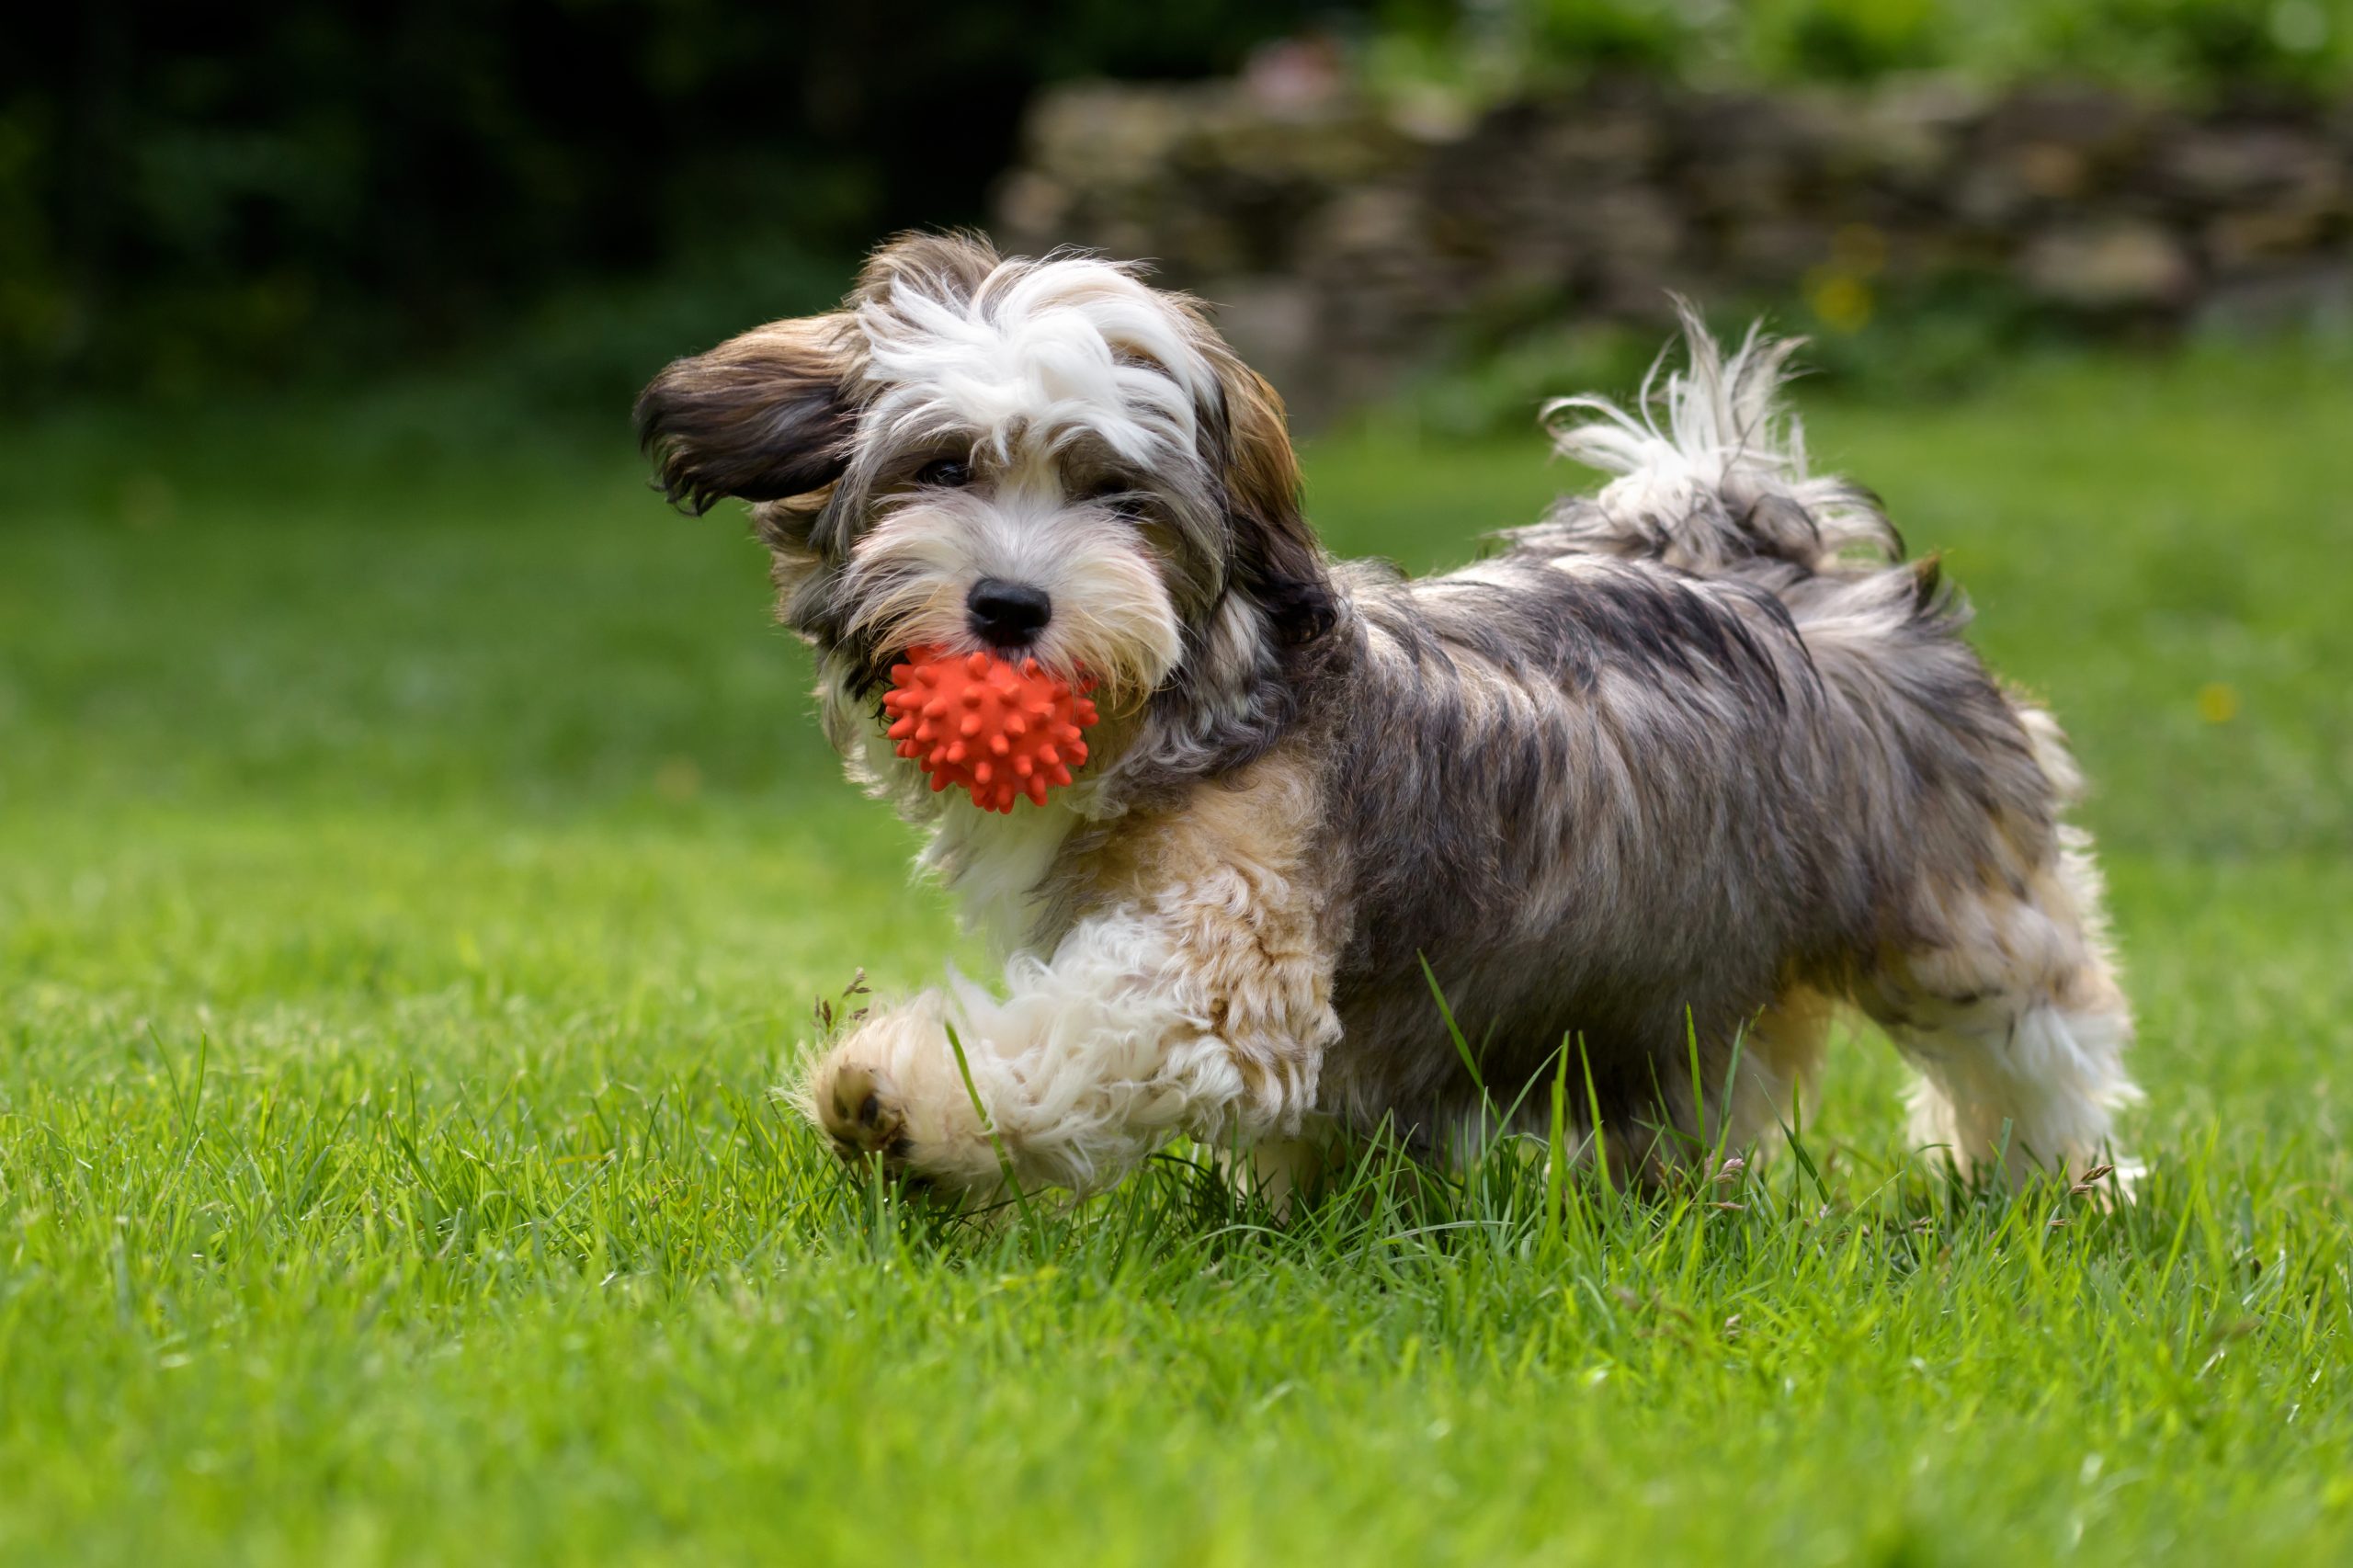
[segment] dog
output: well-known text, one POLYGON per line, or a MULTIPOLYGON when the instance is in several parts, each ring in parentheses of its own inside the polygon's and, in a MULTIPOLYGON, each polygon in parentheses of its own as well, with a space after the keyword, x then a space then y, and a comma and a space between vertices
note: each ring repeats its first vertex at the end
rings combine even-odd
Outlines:
POLYGON ((2107 1156, 2131 1034, 2086 835, 2063 820, 2081 781, 2052 717, 1993 677, 1961 636, 1968 613, 1931 558, 1913 564, 1870 493, 1809 470, 1799 426, 1778 405, 1792 345, 1751 333, 1728 357, 1685 308, 1688 364, 1623 408, 1592 396, 1544 411, 1556 450, 1608 476, 1458 571, 1425 578, 1328 556, 1309 526, 1281 401, 1215 333, 1202 306, 1090 253, 1013 258, 962 233, 902 235, 872 255, 838 311, 765 325, 663 369, 636 404, 637 428, 670 501, 693 513, 739 498, 771 554, 781 620, 813 648, 823 726, 855 779, 929 831, 922 860, 1008 956, 1001 992, 960 978, 858 1020, 813 1062, 799 1099, 839 1151, 955 1195, 1051 1186, 1098 1190, 1176 1136, 1256 1153, 1270 1180, 1300 1181, 1332 1141, 1384 1128, 1434 1158, 1547 1124, 1564 1051, 1577 1152, 1633 1180, 1662 1180, 1699 1146, 1745 1145, 1800 1108, 1841 1008, 1875 1019, 1911 1064, 1914 1143, 1973 1177, 2081 1171, 2107 1156), (1104 717, 1075 783, 1006 816, 933 791, 887 739, 880 698, 907 649, 987 650, 1092 685, 1104 717))

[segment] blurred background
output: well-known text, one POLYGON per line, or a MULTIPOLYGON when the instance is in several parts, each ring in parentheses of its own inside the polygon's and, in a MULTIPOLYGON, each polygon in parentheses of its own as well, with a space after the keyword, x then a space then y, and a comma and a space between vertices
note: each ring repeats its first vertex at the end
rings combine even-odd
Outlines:
POLYGON ((2104 777, 2132 777, 2092 808, 2111 837, 2250 852, 2353 845, 2353 724, 2327 670, 2349 667, 2337 605, 2353 329, 2353 0, 878 0, 824 6, 704 0, 486 0, 208 6, 89 0, 16 20, 0 83, 0 819, 99 824, 116 808, 280 813, 295 806, 704 812, 745 800, 875 826, 806 724, 801 653, 763 618, 762 562, 733 508, 695 524, 662 512, 627 430, 632 394, 669 358, 837 298, 865 249, 904 225, 983 224, 1010 249, 1099 245, 1196 292, 1290 401, 1307 440, 1311 510, 1336 548, 1436 565, 1581 480, 1546 464, 1533 416, 1544 396, 1636 382, 1680 289, 1732 329, 1756 313, 1805 335, 1819 449, 1886 492, 1916 547, 1951 549, 1998 661, 2052 693, 2104 777))
MULTIPOLYGON (((826 301, 865 246, 902 225, 985 224, 1022 249, 1077 242, 1143 257, 1210 297, 1311 417, 1479 369, 1515 417, 1564 356, 1608 354, 1610 324, 1657 321, 1663 287, 1691 289, 1725 312, 1766 305, 1826 337, 1842 371, 1872 357, 1848 341, 1873 324, 1911 341, 1905 374, 1958 374, 1987 349, 2052 331, 2143 338, 2214 324, 2268 329, 2347 315, 2353 6, 2339 0, 1218 0, 1156 8, 1097 0, 882 0, 854 6, 727 4, 727 0, 490 0, 201 6, 94 0, 17 21, 0 73, 0 398, 25 410, 79 396, 210 401, 239 389, 332 387, 453 366, 545 412, 611 413, 663 358, 761 318, 826 301)), ((1458 425, 1501 415, 1461 384, 1439 404, 1458 425)))

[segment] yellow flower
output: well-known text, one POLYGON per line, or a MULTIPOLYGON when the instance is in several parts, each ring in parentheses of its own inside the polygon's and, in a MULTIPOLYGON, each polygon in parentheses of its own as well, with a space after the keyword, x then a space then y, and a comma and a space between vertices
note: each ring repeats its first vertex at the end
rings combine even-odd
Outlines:
POLYGON ((1819 268, 1808 280, 1808 301, 1815 315, 1829 328, 1845 334, 1858 331, 1870 321, 1873 310, 1872 292, 1867 281, 1847 272, 1819 268))

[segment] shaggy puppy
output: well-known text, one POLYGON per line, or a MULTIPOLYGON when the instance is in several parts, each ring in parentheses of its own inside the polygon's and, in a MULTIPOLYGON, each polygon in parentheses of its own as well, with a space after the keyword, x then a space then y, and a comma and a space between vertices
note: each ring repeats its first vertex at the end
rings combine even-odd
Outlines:
POLYGON ((1548 411, 1558 449, 1615 480, 1511 531, 1477 564, 1430 579, 1327 558, 1306 523, 1280 403, 1185 300, 1091 256, 1002 258, 978 237, 917 235, 882 248, 837 312, 764 326, 665 369, 636 410, 669 497, 694 511, 742 497, 773 555, 783 620, 816 650, 824 724, 854 777, 932 833, 925 858, 1010 955, 1001 994, 961 979, 865 1018, 813 1066, 803 1103, 840 1147, 961 1191, 997 1186, 1000 1146, 1022 1183, 1099 1187, 1174 1135, 1250 1144, 1279 1172, 1324 1131, 1391 1125, 1432 1153, 1476 1138, 1567 1050, 1580 1112, 1588 1069, 1601 1124, 1578 1131, 1625 1175, 1656 1175, 1698 1136, 1745 1142, 1790 1113, 1841 1004, 1878 1020, 1915 1069, 1914 1138, 1966 1169, 2086 1165, 2132 1089, 2120 1062, 2131 1028, 2103 937, 2098 885, 2083 835, 2060 820, 2079 782, 2052 719, 1985 673, 1932 560, 1911 566, 1868 493, 1808 471, 1797 427, 1773 406, 1789 347, 1751 336, 1729 360, 1690 323, 1688 367, 1628 411, 1580 397, 1548 411), (1095 687, 1106 717, 1076 785, 1004 817, 934 792, 884 737, 880 698, 904 651, 924 644, 1024 655, 1095 687), (1431 978, 1479 1052, 1483 1095, 1448 1035, 1431 978))

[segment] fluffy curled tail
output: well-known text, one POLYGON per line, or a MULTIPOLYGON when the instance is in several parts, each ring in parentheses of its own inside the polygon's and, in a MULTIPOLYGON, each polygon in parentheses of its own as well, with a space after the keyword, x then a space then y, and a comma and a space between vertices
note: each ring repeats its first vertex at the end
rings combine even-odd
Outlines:
POLYGON ((1716 575, 1767 558, 1822 574, 1880 566, 1901 557, 1901 541, 1870 493, 1836 477, 1809 474, 1801 423, 1779 406, 1796 340, 1770 339, 1753 326, 1728 359, 1688 302, 1678 300, 1687 364, 1662 376, 1665 356, 1653 365, 1631 410, 1593 394, 1553 400, 1542 413, 1557 451, 1615 478, 1596 495, 1563 500, 1541 524, 1506 536, 1515 548, 1647 557, 1689 572, 1716 575))

